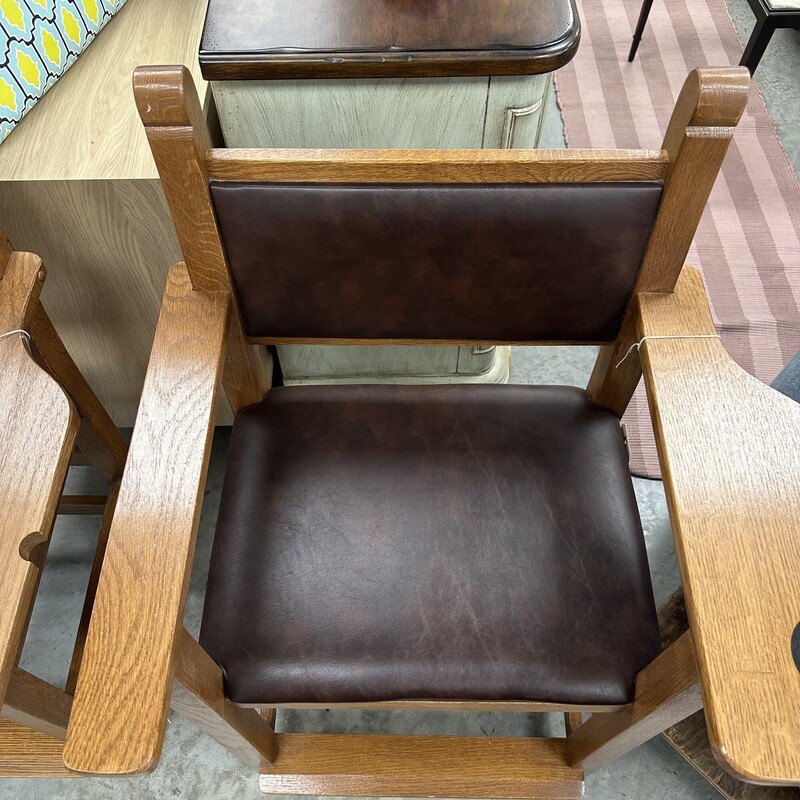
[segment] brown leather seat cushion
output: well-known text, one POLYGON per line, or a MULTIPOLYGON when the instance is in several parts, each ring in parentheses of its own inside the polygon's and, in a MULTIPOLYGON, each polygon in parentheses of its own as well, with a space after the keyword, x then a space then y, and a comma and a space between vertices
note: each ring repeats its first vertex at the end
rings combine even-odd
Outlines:
POLYGON ((377 701, 399 699, 522 699, 570 703, 616 704, 632 701, 635 674, 661 651, 642 531, 618 420, 574 388, 510 386, 363 386, 278 388, 236 416, 210 571, 200 642, 223 669, 229 698, 242 703, 377 701))

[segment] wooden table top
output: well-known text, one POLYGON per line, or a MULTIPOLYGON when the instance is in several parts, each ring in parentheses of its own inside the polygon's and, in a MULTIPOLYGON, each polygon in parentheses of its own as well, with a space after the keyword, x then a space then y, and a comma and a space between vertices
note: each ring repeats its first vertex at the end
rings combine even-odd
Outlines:
POLYGON ((568 62, 576 52, 580 36, 580 24, 573 0, 210 0, 199 56, 203 77, 214 80, 427 76, 518 75, 551 72, 568 62))

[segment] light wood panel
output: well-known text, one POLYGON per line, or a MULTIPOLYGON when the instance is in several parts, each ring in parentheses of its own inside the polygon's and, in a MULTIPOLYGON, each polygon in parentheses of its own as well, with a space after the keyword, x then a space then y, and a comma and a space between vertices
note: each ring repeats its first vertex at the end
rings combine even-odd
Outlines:
POLYGON ((174 668, 175 636, 181 624, 206 475, 230 311, 227 294, 193 292, 186 266, 177 264, 170 272, 141 403, 109 537, 81 665, 65 751, 66 764, 75 771, 114 774, 138 773, 154 768, 161 752, 174 668))
MULTIPOLYGON (((25 541, 45 553, 78 427, 78 417, 71 403, 60 387, 31 358, 20 336, 14 335, 0 339, 2 378, 0 382, 0 418, 3 422, 0 452, 0 507, 3 511, 0 521, 0 563, 2 567, 0 586, 0 697, 4 697, 23 642, 40 573, 38 565, 25 559, 25 541)), ((28 253, 12 253, 0 286, 0 333, 28 326, 37 306, 45 271, 38 257, 28 253)))
POLYGON ((117 425, 131 426, 135 418, 167 270, 182 258, 151 153, 132 98, 131 74, 140 63, 189 63, 207 107, 211 94, 200 75, 197 52, 207 0, 130 0, 62 78, 49 90, 0 147, 0 217, 16 247, 39 254, 53 274, 45 306, 76 363, 117 425))
MULTIPOLYGON (((717 758, 739 777, 759 782, 800 783, 800 673, 791 656, 791 636, 800 619, 800 549, 798 539, 800 512, 800 406, 749 376, 731 360, 718 338, 648 339, 641 354, 691 628, 694 635, 710 741, 717 758)), ((715 333, 699 272, 685 267, 673 295, 642 294, 638 298, 640 336, 707 336, 715 333)))
MULTIPOLYGON (((76 364, 117 425, 131 426, 135 418, 167 270, 182 257, 159 182, 154 179, 139 181, 48 181, 4 182, 0 184, 0 215, 16 247, 38 253, 52 273, 43 303, 76 364)), ((13 140, 21 131, 15 131, 0 150, 13 140)))
POLYGON ((667 153, 659 150, 384 150, 361 150, 239 149, 211 149, 206 157, 209 179, 256 182, 345 182, 450 183, 523 182, 566 183, 602 181, 642 181, 663 179, 669 164, 667 153))
POLYGON ((583 772, 565 766, 565 739, 547 739, 482 737, 325 734, 278 734, 278 760, 268 768, 262 768, 260 783, 261 790, 271 794, 329 795, 399 797, 536 798, 542 800, 576 800, 583 796, 583 772))
POLYGON ((0 147, 0 173, 5 181, 42 181, 131 180, 154 179, 158 177, 131 95, 131 76, 137 65, 151 63, 179 63, 189 65, 205 100, 207 89, 196 60, 207 2, 203 0, 130 0, 108 24, 97 38, 26 116, 0 147))

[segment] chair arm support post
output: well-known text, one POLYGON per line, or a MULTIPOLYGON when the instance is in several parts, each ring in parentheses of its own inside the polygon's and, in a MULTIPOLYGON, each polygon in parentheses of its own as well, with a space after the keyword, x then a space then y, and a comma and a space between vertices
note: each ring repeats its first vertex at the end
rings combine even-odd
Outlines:
POLYGON ((179 633, 174 686, 171 704, 174 709, 205 732, 247 765, 259 770, 262 760, 270 762, 275 761, 277 740, 273 726, 254 709, 237 706, 225 697, 222 671, 194 638, 183 627, 179 633))
POLYGON ((633 308, 629 307, 625 315, 618 339, 615 343, 601 347, 587 387, 587 394, 592 401, 608 409, 621 418, 628 406, 641 378, 641 367, 638 359, 623 359, 630 346, 638 339, 635 313, 633 308))
POLYGON ((620 712, 595 714, 568 734, 568 761, 571 766, 583 768, 585 772, 593 771, 611 762, 695 712, 702 707, 691 632, 687 632, 637 675, 634 702, 620 712))
POLYGON ((74 771, 92 774, 132 774, 148 771, 156 767, 162 747, 175 666, 176 638, 180 632, 206 477, 230 317, 229 293, 194 291, 186 267, 181 262, 170 270, 136 423, 109 535, 82 660, 64 754, 65 764, 74 771))
POLYGON ((792 637, 800 622, 800 405, 757 381, 731 360, 716 333, 699 272, 686 266, 672 294, 642 293, 636 297, 638 336, 645 339, 640 353, 692 634, 694 639, 710 743, 717 758, 726 769, 744 781, 800 785, 800 667, 792 658, 792 637))

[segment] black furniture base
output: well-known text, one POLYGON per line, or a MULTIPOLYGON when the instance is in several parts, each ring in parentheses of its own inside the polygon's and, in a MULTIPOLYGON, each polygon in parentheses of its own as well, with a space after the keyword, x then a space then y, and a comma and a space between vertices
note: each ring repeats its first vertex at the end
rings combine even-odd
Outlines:
MULTIPOLYGON (((800 29, 800 10, 790 9, 772 9, 765 0, 747 0, 756 17, 756 24, 739 63, 747 67, 752 75, 755 71, 768 45, 774 31, 779 28, 800 29)), ((640 42, 652 7, 653 0, 643 0, 639 18, 634 34, 628 58, 629 63, 634 60, 640 42)))

